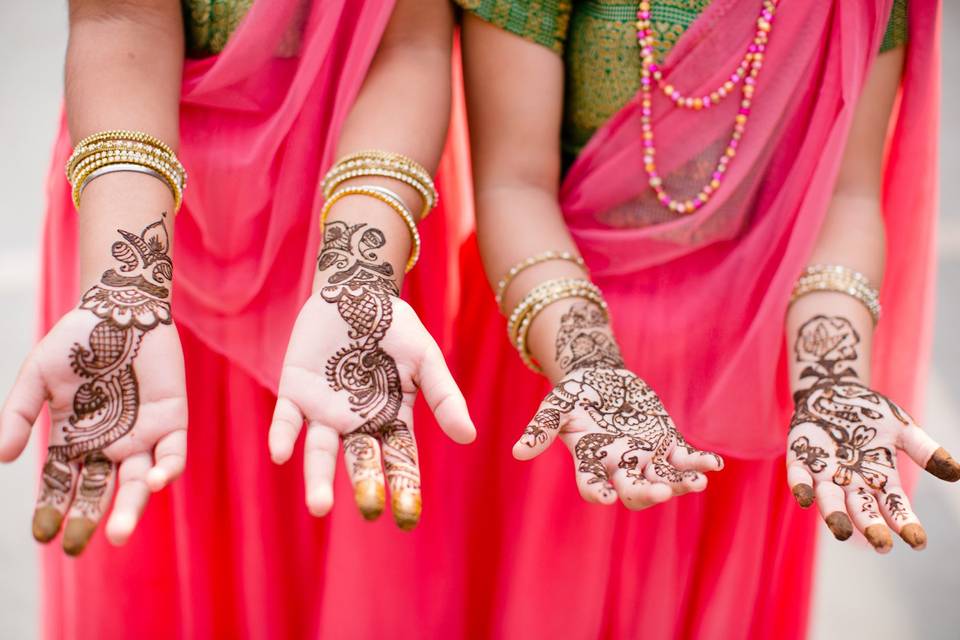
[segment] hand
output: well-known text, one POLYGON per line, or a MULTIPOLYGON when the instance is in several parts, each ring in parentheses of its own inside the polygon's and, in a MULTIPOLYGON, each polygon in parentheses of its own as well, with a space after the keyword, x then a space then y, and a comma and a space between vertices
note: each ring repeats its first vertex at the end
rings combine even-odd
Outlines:
POLYGON ((273 461, 284 464, 290 457, 305 419, 307 423, 304 463, 307 507, 314 516, 324 516, 332 509, 334 472, 339 440, 343 440, 346 466, 361 514, 369 521, 378 517, 385 507, 384 468, 395 521, 401 529, 412 529, 418 522, 421 510, 420 474, 412 426, 413 406, 417 389, 421 389, 442 430, 453 440, 464 445, 476 437, 464 399, 447 368, 441 352, 412 309, 398 297, 391 265, 377 257, 386 240, 382 232, 364 223, 350 225, 333 220, 325 226, 324 245, 318 262, 321 273, 331 272, 304 305, 293 328, 281 376, 277 404, 268 440, 273 461))
POLYGON ((168 236, 162 219, 137 234, 122 231, 111 252, 120 265, 105 272, 100 282, 84 294, 78 307, 64 316, 28 356, 0 414, 0 460, 7 462, 19 457, 45 401, 49 406, 52 428, 33 525, 34 538, 43 543, 55 538, 66 515, 63 548, 70 556, 81 553, 116 493, 116 498, 106 531, 109 541, 120 545, 129 538, 146 504, 150 490, 157 491, 182 472, 185 463, 187 408, 181 347, 170 313, 168 284, 172 277, 172 264, 168 255, 168 236))
POLYGON ((923 549, 927 537, 904 492, 896 465, 896 449, 904 449, 911 459, 935 476, 951 482, 960 479, 960 466, 915 423, 906 412, 886 397, 862 384, 850 364, 857 359, 858 335, 846 318, 818 316, 801 326, 795 350, 798 361, 805 365, 800 378, 812 380, 811 386, 795 393, 796 409, 791 423, 787 451, 788 481, 799 504, 806 508, 817 502, 821 514, 835 537, 840 540, 849 539, 855 526, 879 553, 889 552, 893 544, 890 529, 897 533, 914 549, 923 549))
POLYGON ((577 466, 576 481, 582 497, 589 502, 612 504, 618 495, 626 507, 637 510, 668 500, 671 496, 705 489, 708 480, 702 471, 717 471, 724 467, 721 458, 715 454, 697 450, 685 442, 657 395, 644 381, 627 369, 600 366, 572 370, 549 393, 513 450, 514 457, 521 460, 532 459, 548 448, 558 436, 573 454, 577 466))

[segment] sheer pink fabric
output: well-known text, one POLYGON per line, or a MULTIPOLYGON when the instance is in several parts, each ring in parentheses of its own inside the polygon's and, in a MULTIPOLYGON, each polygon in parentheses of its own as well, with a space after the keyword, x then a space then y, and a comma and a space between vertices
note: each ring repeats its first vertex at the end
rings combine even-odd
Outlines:
MULTIPOLYGON (((468 595, 493 615, 469 618, 479 637, 580 638, 802 638, 806 636, 817 515, 797 507, 785 484, 783 456, 790 406, 784 354, 784 316, 791 287, 806 261, 826 211, 856 101, 886 24, 891 2, 782 2, 745 136, 719 197, 694 216, 669 221, 652 203, 643 173, 638 102, 629 103, 598 132, 567 174, 560 198, 569 226, 607 298, 626 361, 658 391, 683 432, 696 444, 724 452, 727 465, 702 494, 685 496, 640 513, 585 504, 576 493, 570 456, 558 446, 531 463, 517 463, 506 456, 548 388, 545 382, 524 369, 505 337, 504 322, 489 298, 464 294, 453 362, 482 436, 467 455, 468 472, 497 483, 492 491, 469 485, 466 500, 483 505, 482 530, 471 535, 477 565, 468 595)), ((884 201, 889 239, 887 273, 883 284, 884 318, 877 335, 875 384, 915 412, 918 408, 930 337, 937 88, 937 3, 911 0, 908 57, 896 127, 887 160, 884 201)), ((714 0, 673 48, 664 68, 680 90, 695 94, 725 78, 749 43, 759 1, 714 0)), ((667 184, 693 195, 711 170, 732 126, 734 102, 696 115, 671 108, 658 96, 654 108, 659 165, 669 174, 667 184)), ((485 286, 475 247, 468 245, 462 263, 465 292, 485 286)))
MULTIPOLYGON (((693 441, 734 454, 706 491, 639 514, 587 505, 577 496, 569 457, 558 446, 532 464, 512 461, 508 451, 545 392, 544 382, 523 369, 506 340, 472 243, 463 244, 469 190, 462 120, 456 119, 440 179, 443 207, 422 226, 426 253, 408 281, 407 294, 450 354, 482 435, 473 448, 458 448, 441 436, 421 406, 416 418, 424 481, 424 518, 413 534, 399 533, 387 519, 370 526, 357 515, 345 475, 338 471, 335 513, 319 521, 305 511, 300 464, 272 467, 265 446, 276 378, 293 317, 307 292, 314 265, 318 182, 391 10, 388 0, 258 1, 223 55, 186 64, 180 152, 192 180, 176 225, 174 311, 183 336, 190 404, 190 460, 184 477, 154 499, 129 545, 115 550, 98 534, 81 559, 68 561, 55 546, 44 551, 44 626, 46 638, 642 637, 685 638, 803 637, 809 592, 814 516, 793 506, 783 478, 782 451, 787 401, 780 354, 785 299, 819 224, 855 98, 885 22, 888 3, 783 3, 751 124, 723 199, 693 218, 645 228, 638 161, 635 105, 629 105, 604 128, 572 169, 562 199, 574 234, 607 292, 629 362, 656 387, 693 441), (446 268, 460 264, 462 281, 446 268)), ((891 244, 878 353, 879 384, 912 409, 928 336, 936 90, 935 4, 912 0, 910 56, 898 126, 891 147, 886 198, 891 244), (910 350, 892 340, 910 334, 910 350), (910 182, 900 177, 911 162, 910 182)), ((75 216, 61 171, 70 145, 62 127, 49 174, 40 329, 46 330, 77 301, 75 216)), ((745 44, 756 2, 717 0, 676 46, 667 67, 682 83, 707 84, 745 44)), ((718 137, 731 118, 682 121, 658 105, 663 167, 678 168, 718 137)))
MULTIPOLYGON (((783 363, 773 355, 782 351, 784 315, 790 289, 809 256, 829 200, 857 98, 882 37, 891 2, 786 3, 780 4, 747 129, 722 188, 704 209, 693 215, 650 226, 663 210, 653 199, 643 177, 638 100, 628 105, 595 136, 569 172, 561 197, 568 222, 596 277, 620 310, 614 317, 634 364, 656 389, 667 391, 668 405, 690 440, 723 453, 747 457, 778 455, 783 447, 783 415, 789 404, 783 363)), ((936 103, 935 2, 910 0, 910 52, 895 134, 886 166, 884 202, 888 227, 888 264, 882 292, 886 313, 877 336, 876 385, 916 411, 930 338, 936 103)), ((747 46, 757 3, 715 0, 672 50, 665 64, 666 77, 684 93, 695 94, 720 83, 747 46)), ((694 115, 669 107, 666 98, 657 92, 653 106, 658 156, 668 187, 691 196, 705 183, 728 137, 737 100, 694 115)))

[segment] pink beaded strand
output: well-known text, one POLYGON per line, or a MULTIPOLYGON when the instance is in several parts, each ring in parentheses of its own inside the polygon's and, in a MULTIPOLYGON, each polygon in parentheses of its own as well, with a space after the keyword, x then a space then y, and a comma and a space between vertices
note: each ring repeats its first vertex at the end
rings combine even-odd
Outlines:
POLYGON ((755 36, 736 69, 726 81, 716 89, 700 97, 685 96, 669 84, 663 82, 662 72, 653 57, 653 35, 649 0, 639 3, 637 17, 638 41, 640 48, 642 66, 641 75, 641 118, 644 152, 644 167, 650 185, 663 205, 678 213, 691 213, 702 207, 720 187, 725 174, 745 130, 756 85, 757 78, 762 67, 764 54, 779 0, 764 0, 760 14, 757 19, 755 36), (652 104, 651 93, 653 82, 677 107, 698 110, 712 107, 731 94, 742 80, 741 105, 737 113, 731 137, 712 174, 711 179, 693 199, 681 201, 670 196, 664 189, 655 162, 656 153, 652 125, 652 104))

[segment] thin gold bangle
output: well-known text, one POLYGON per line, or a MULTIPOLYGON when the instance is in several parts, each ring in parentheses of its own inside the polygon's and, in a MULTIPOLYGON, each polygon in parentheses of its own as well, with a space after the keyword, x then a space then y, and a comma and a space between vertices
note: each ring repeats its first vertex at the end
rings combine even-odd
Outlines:
POLYGON ((842 265, 828 265, 818 264, 808 266, 797 281, 792 292, 788 307, 793 304, 797 299, 811 293, 823 291, 831 291, 847 295, 857 300, 867 308, 875 325, 879 322, 881 311, 878 290, 871 285, 867 277, 861 273, 842 265))
POLYGON ((320 220, 321 236, 327 218, 333 205, 342 198, 349 196, 365 196, 374 198, 388 205, 403 219, 410 233, 412 248, 404 272, 409 272, 418 261, 421 247, 421 241, 415 219, 398 195, 388 189, 376 185, 345 187, 334 192, 324 205, 321 211, 320 220))
POLYGON ((508 335, 525 365, 532 370, 539 373, 541 369, 533 360, 528 348, 528 334, 533 321, 544 309, 558 301, 571 298, 584 298, 599 306, 605 317, 609 319, 608 307, 598 287, 588 280, 582 279, 565 279, 545 282, 530 292, 514 310, 508 323, 508 335))
POLYGON ((80 172, 73 176, 73 187, 72 194, 75 206, 80 209, 80 191, 87 177, 101 168, 114 164, 137 164, 155 171, 163 176, 165 182, 173 194, 174 202, 174 212, 178 211, 182 202, 182 188, 176 177, 171 173, 167 164, 150 157, 142 156, 132 156, 124 154, 118 155, 108 155, 88 165, 80 172))
POLYGON ((585 269, 585 263, 582 257, 571 252, 567 251, 558 251, 551 250, 529 257, 511 267, 505 275, 498 281, 495 294, 495 299, 499 309, 503 312, 503 298, 507 288, 512 281, 523 271, 535 265, 554 260, 568 261, 573 263, 580 267, 585 269))
MULTIPOLYGON (((412 159, 399 153, 377 150, 367 150, 350 154, 338 160, 327 173, 323 181, 322 188, 324 197, 328 197, 336 185, 331 183, 341 174, 372 167, 404 174, 408 177, 422 186, 422 190, 414 186, 422 195, 425 191, 430 196, 424 196, 425 202, 430 202, 429 207, 425 206, 425 212, 421 217, 421 221, 438 201, 438 194, 433 180, 428 171, 421 165, 412 159)), ((339 183, 349 178, 338 179, 339 183)))

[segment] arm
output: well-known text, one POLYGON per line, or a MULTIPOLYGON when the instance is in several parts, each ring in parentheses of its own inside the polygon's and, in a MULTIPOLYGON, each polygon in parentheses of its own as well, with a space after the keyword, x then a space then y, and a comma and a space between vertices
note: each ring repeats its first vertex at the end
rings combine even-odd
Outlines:
MULTIPOLYGON (((51 435, 33 527, 34 536, 43 543, 55 537, 66 516, 63 546, 69 555, 81 553, 117 491, 106 536, 117 545, 129 538, 152 490, 158 490, 183 471, 186 449, 186 404, 181 351, 169 306, 172 266, 173 198, 166 184, 152 177, 134 173, 111 173, 94 180, 83 193, 79 216, 80 285, 84 293, 77 308, 66 315, 35 348, 24 365, 0 416, 0 460, 12 460, 21 453, 44 402, 50 405, 51 435)), ((75 142, 94 132, 111 129, 142 130, 176 147, 179 91, 183 52, 183 28, 177 0, 73 0, 70 4, 70 33, 66 64, 66 106, 70 131, 75 142)))
MULTIPOLYGON (((395 209, 372 197, 351 196, 336 200, 326 220, 313 295, 305 302, 293 330, 283 367, 278 400, 269 437, 272 460, 286 463, 306 420, 305 465, 306 503, 312 515, 323 516, 332 508, 334 467, 341 438, 344 446, 346 466, 362 516, 375 520, 385 508, 386 484, 390 488, 393 515, 399 527, 410 530, 418 522, 421 510, 420 472, 412 427, 413 402, 420 388, 443 430, 456 442, 467 443, 476 436, 464 400, 446 367, 440 350, 411 309, 398 296, 411 246, 411 232, 395 209)), ((402 154, 433 172, 439 160, 446 134, 450 104, 450 62, 454 17, 448 0, 398 0, 365 82, 343 128, 337 155, 373 149, 402 154)), ((390 189, 416 220, 423 204, 419 192, 392 177, 364 176, 345 181, 335 189, 365 186, 390 189)))
MULTIPOLYGON (((610 325, 598 303, 573 296, 548 305, 532 322, 528 334, 531 354, 555 386, 513 450, 516 458, 529 460, 543 451, 559 436, 575 456, 579 491, 587 501, 609 504, 619 497, 625 505, 636 510, 707 485, 702 471, 720 469, 720 458, 687 447, 653 390, 625 367, 610 325), (620 416, 613 395, 624 392, 641 410, 635 418, 620 416), (629 432, 654 433, 644 445, 629 432)), ((546 251, 577 253, 559 208, 560 157, 559 140, 563 96, 561 59, 551 51, 504 32, 468 15, 463 28, 465 71, 476 186, 478 238, 488 278, 493 286, 515 263, 546 251)), ((550 260, 521 271, 506 289, 502 307, 507 314, 537 285, 556 278, 586 278, 584 271, 572 261, 550 260)))
MULTIPOLYGON (((788 479, 800 506, 809 507, 816 501, 831 531, 840 540, 849 538, 855 525, 879 552, 889 551, 893 544, 888 526, 914 548, 924 547, 927 536, 909 505, 896 468, 896 448, 904 449, 916 463, 947 481, 960 479, 960 467, 940 448, 895 403, 870 389, 870 360, 874 322, 864 303, 844 293, 822 290, 802 296, 792 304, 786 320, 791 386, 797 404, 788 441, 788 479)), ((832 200, 812 254, 811 265, 840 265, 862 273, 877 288, 884 272, 885 237, 881 205, 881 166, 887 126, 902 72, 903 47, 878 56, 858 103, 832 200)))

